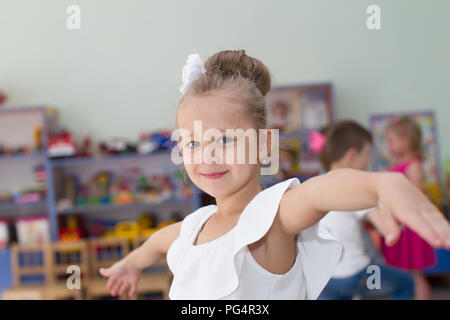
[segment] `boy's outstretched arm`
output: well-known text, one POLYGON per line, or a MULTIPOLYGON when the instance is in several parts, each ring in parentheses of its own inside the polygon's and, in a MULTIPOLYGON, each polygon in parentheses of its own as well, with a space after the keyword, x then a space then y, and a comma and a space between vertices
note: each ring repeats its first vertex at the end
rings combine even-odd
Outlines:
POLYGON ((279 210, 280 221, 286 233, 294 235, 316 223, 329 211, 354 211, 377 206, 380 214, 388 246, 394 244, 400 235, 400 228, 402 224, 406 225, 435 247, 445 246, 450 249, 450 224, 429 199, 401 174, 397 173, 375 173, 349 169, 336 169, 324 175, 312 178, 300 185, 287 191, 281 200, 279 210))
POLYGON ((378 232, 384 236, 385 237, 386 236, 383 224, 380 213, 378 209, 379 208, 374 208, 366 213, 365 216, 366 220, 369 221, 376 230, 378 232))

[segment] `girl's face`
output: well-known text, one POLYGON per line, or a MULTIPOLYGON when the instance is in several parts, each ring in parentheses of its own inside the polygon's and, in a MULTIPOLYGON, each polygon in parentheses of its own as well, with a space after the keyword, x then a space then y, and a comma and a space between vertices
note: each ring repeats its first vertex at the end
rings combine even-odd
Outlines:
MULTIPOLYGON (((254 127, 244 114, 242 105, 221 96, 186 96, 178 111, 177 124, 181 132, 180 150, 183 155, 184 166, 192 182, 203 191, 214 197, 221 197, 229 195, 241 189, 251 181, 258 181, 260 166, 257 161, 249 162, 250 140, 244 138, 226 134, 226 129, 241 129, 246 130, 254 127), (196 136, 194 132, 194 121, 201 121, 201 127, 200 136, 196 136), (205 132, 210 129, 214 129, 220 135, 205 137, 205 132), (238 162, 238 151, 240 156, 244 156, 244 164, 238 162), (195 161, 194 157, 198 157, 199 161, 195 161), (241 154, 245 148, 245 155, 241 154), (237 145, 245 147, 240 149, 237 145), (234 156, 226 152, 232 152, 234 156)), ((199 131, 197 122, 197 132, 199 131)))
POLYGON ((408 150, 408 140, 400 136, 392 130, 387 130, 386 135, 386 137, 390 154, 395 157, 401 157, 405 155, 405 154, 408 150))

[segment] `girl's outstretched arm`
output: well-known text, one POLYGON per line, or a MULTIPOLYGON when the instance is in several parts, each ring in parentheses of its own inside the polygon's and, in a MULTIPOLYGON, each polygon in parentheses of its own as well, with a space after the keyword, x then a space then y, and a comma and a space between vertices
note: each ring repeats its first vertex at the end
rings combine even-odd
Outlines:
POLYGON ((131 252, 125 257, 108 268, 100 268, 100 274, 109 278, 107 284, 107 288, 113 296, 117 295, 121 295, 129 289, 129 295, 134 296, 141 273, 142 269, 150 266, 162 259, 175 239, 179 236, 181 222, 177 222, 161 229, 152 234, 141 246, 131 252))
POLYGON ((181 222, 177 222, 169 225, 159 230, 154 233, 140 246, 131 252, 124 258, 127 262, 140 269, 144 269, 154 264, 163 258, 167 253, 169 248, 173 242, 178 236, 180 230, 181 222))
POLYGON ((321 176, 315 177, 296 187, 286 191, 280 203, 279 211, 280 221, 286 233, 294 235, 316 223, 329 211, 353 211, 377 206, 380 214, 388 246, 398 241, 402 224, 406 225, 435 247, 444 246, 450 250, 450 224, 429 199, 400 173, 375 173, 349 169, 338 169, 321 176))

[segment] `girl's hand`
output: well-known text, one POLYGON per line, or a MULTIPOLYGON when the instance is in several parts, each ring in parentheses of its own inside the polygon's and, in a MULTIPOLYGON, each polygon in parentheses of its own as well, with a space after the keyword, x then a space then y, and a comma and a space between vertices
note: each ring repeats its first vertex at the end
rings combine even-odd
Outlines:
POLYGON ((449 223, 443 215, 430 201, 425 195, 401 174, 390 173, 381 179, 377 189, 378 197, 378 206, 382 220, 383 228, 386 235, 386 244, 391 245, 395 244, 399 238, 401 233, 401 225, 405 225, 417 233, 434 247, 444 247, 450 250, 450 227, 449 223))
POLYGON ((135 267, 127 263, 125 259, 122 259, 108 268, 100 268, 99 271, 101 275, 105 277, 109 277, 107 284, 107 289, 110 290, 112 296, 123 295, 128 288, 130 288, 129 292, 129 296, 133 297, 136 291, 138 281, 140 277, 141 273, 141 269, 135 267))

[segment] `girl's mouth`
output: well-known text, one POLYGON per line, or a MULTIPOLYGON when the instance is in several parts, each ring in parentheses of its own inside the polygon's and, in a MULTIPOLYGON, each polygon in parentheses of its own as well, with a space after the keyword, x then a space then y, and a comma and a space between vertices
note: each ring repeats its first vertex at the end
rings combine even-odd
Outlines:
POLYGON ((224 171, 222 172, 218 172, 205 174, 201 174, 206 178, 211 179, 217 179, 221 177, 227 173, 229 171, 224 171))

